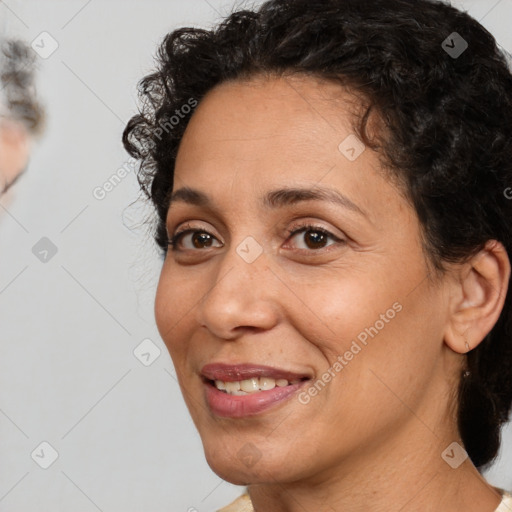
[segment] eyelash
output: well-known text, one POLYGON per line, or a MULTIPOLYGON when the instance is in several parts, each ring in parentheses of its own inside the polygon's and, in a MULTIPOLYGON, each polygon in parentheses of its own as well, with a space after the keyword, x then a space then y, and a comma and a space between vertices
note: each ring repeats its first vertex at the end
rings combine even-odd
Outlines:
MULTIPOLYGON (((338 238, 329 231, 322 227, 318 226, 305 222, 306 223, 296 225, 286 231, 288 239, 289 238, 296 235, 310 231, 322 234, 331 239, 337 243, 342 243, 345 241, 338 238)), ((298 249, 302 251, 315 252, 319 252, 323 250, 328 248, 330 246, 326 246, 321 248, 317 250, 311 249, 298 249)))
MULTIPOLYGON (((345 241, 337 237, 327 230, 325 228, 308 223, 296 225, 286 231, 287 237, 289 238, 295 235, 309 231, 320 233, 332 239, 337 243, 344 243, 345 241)), ((206 230, 184 226, 186 227, 173 235, 170 239, 168 245, 171 251, 178 251, 177 246, 183 236, 192 233, 204 233, 216 238, 206 230)), ((319 252, 323 249, 327 249, 327 246, 317 250, 311 249, 298 249, 301 250, 305 250, 311 252, 319 252)))

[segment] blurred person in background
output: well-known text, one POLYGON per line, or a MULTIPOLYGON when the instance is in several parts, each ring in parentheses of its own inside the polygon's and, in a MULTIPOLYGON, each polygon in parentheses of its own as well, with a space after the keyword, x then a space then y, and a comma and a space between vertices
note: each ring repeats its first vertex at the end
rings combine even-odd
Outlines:
POLYGON ((43 110, 37 99, 34 84, 34 55, 32 49, 22 42, 13 40, 0 40, 0 195, 4 194, 16 181, 26 168, 29 158, 31 142, 34 136, 40 133, 43 122, 43 110))

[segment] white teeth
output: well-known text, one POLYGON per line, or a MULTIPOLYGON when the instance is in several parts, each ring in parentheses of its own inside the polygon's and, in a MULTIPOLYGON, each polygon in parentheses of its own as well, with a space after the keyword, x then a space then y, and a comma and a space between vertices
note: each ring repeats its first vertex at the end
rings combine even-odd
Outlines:
POLYGON ((240 391, 240 382, 238 381, 234 381, 236 382, 226 382, 225 385, 225 389, 227 392, 228 393, 234 394, 234 392, 239 391, 240 391))
POLYGON ((245 380, 241 381, 240 385, 240 389, 248 393, 258 391, 259 389, 259 379, 257 378, 252 378, 245 380))
POLYGON ((285 379, 276 379, 268 377, 262 377, 258 378, 256 377, 240 381, 230 382, 226 382, 219 380, 214 381, 216 388, 229 394, 237 396, 240 396, 261 391, 273 390, 276 387, 283 387, 301 382, 298 380, 294 380, 290 382, 285 379))
POLYGON ((276 383, 275 379, 271 378, 260 377, 259 382, 259 386, 261 390, 269 390, 273 389, 276 385, 276 383))
POLYGON ((231 393, 228 393, 235 396, 243 396, 249 394, 241 390, 237 390, 239 391, 235 391, 231 393))
POLYGON ((220 390, 226 390, 226 386, 224 382, 219 380, 216 380, 215 382, 215 386, 220 390))

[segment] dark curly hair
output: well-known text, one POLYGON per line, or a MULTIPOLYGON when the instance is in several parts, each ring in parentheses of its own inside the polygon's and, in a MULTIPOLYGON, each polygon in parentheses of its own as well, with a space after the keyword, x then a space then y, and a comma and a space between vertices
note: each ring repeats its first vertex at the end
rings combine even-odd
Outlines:
MULTIPOLYGON (((212 30, 181 28, 167 35, 159 49, 157 70, 140 81, 141 110, 126 125, 122 140, 129 154, 142 161, 138 179, 144 194, 152 201, 157 213, 155 239, 165 254, 167 249, 166 218, 178 148, 193 112, 183 106, 197 103, 219 83, 261 76, 307 75, 337 82, 360 95, 365 110, 358 118, 358 132, 366 144, 379 151, 384 164, 398 180, 417 213, 422 230, 426 252, 435 272, 443 273, 446 262, 463 262, 480 251, 488 240, 499 240, 512 255, 512 202, 505 193, 512 185, 512 76, 504 56, 492 35, 469 15, 437 0, 270 0, 253 10, 234 12, 212 30), (368 136, 369 113, 376 112, 385 129, 377 136, 368 136), (460 56, 451 52, 458 36, 457 49, 461 49, 462 38, 469 46, 460 56)), ((480 471, 494 459, 499 451, 501 426, 508 420, 512 399, 512 304, 510 291, 499 319, 485 340, 467 354, 468 377, 461 375, 456 397, 458 428, 469 457, 480 471)))

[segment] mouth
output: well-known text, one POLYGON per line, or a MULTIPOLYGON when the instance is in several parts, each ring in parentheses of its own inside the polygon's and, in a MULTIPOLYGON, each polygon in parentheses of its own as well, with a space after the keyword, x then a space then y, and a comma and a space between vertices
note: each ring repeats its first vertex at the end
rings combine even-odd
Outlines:
POLYGON ((299 373, 267 366, 248 364, 230 365, 219 363, 206 365, 201 372, 206 391, 206 399, 211 412, 218 416, 236 418, 258 414, 276 406, 293 396, 312 377, 305 373, 299 373))
POLYGON ((249 379, 245 379, 240 381, 228 381, 216 380, 212 381, 208 380, 210 384, 215 386, 218 390, 230 395, 237 396, 245 396, 249 394, 265 391, 269 391, 278 387, 285 387, 298 384, 306 379, 288 381, 287 379, 275 379, 271 377, 254 377, 249 379))

